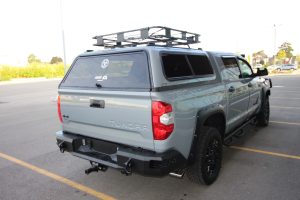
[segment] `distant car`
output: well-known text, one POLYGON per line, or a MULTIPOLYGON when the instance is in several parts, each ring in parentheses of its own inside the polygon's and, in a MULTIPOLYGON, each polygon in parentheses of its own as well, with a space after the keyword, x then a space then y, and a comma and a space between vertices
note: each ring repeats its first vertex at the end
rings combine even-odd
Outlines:
POLYGON ((277 70, 280 66, 276 65, 271 65, 267 67, 267 70, 270 72, 277 70))
POLYGON ((294 64, 284 64, 279 66, 275 69, 278 71, 287 70, 296 70, 297 68, 298 67, 294 64))

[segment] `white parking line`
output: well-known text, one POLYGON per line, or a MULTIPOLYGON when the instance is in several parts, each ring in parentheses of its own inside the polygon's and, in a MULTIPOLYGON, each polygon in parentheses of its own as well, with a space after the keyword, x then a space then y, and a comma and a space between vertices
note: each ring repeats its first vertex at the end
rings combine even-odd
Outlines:
POLYGON ((285 154, 274 152, 266 151, 258 149, 244 147, 236 146, 230 146, 230 148, 236 149, 244 151, 253 152, 261 154, 264 154, 274 156, 287 158, 300 160, 300 156, 292 155, 285 154))
POLYGON ((295 122, 291 122, 277 121, 268 121, 271 123, 285 124, 292 125, 296 125, 300 126, 300 123, 295 122))
POLYGON ((279 99, 292 100, 299 100, 300 98, 296 98, 292 97, 294 98, 280 97, 275 97, 271 96, 271 99, 279 99))
POLYGON ((289 93, 294 93, 299 94, 300 90, 284 90, 280 91, 276 91, 276 92, 280 92, 280 93, 284 92, 289 93))
POLYGON ((276 108, 289 109, 300 109, 300 107, 290 107, 276 106, 269 106, 272 108, 276 108))
POLYGON ((289 89, 300 89, 300 87, 295 86, 297 87, 292 86, 288 86, 280 85, 275 86, 273 85, 274 90, 275 89, 278 89, 285 88, 285 87, 289 89))

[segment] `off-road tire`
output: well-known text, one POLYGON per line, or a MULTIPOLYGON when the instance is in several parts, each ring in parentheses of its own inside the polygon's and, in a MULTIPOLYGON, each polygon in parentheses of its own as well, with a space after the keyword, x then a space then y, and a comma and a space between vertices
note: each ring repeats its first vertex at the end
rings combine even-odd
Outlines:
POLYGON ((199 130, 197 145, 195 151, 195 159, 193 163, 188 167, 186 172, 189 179, 193 182, 200 184, 209 185, 213 183, 218 177, 221 168, 222 162, 222 140, 221 136, 219 132, 216 128, 210 127, 201 127, 201 130, 199 130))
POLYGON ((269 122, 270 111, 269 98, 267 95, 262 103, 262 106, 260 111, 257 116, 257 125, 260 126, 268 126, 269 122))

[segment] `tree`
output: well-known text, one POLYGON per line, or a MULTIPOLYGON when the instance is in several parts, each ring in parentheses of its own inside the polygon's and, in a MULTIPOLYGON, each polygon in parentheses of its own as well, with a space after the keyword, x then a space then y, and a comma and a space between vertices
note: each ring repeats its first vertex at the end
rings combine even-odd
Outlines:
POLYGON ((40 63, 41 61, 41 60, 37 58, 34 54, 30 54, 28 57, 28 62, 29 64, 34 63, 40 63))
POLYGON ((62 58, 58 57, 55 56, 54 58, 53 56, 50 62, 52 64, 60 63, 63 62, 62 58))
POLYGON ((281 51, 280 49, 276 56, 277 59, 282 60, 286 58, 287 56, 285 51, 281 49, 281 51))
POLYGON ((297 62, 300 64, 300 55, 299 53, 296 57, 297 62))
POLYGON ((288 58, 291 59, 293 56, 292 51, 293 53, 293 47, 292 49, 291 43, 287 42, 284 42, 279 48, 280 50, 278 51, 283 51, 285 52, 285 56, 287 56, 284 58, 288 58))

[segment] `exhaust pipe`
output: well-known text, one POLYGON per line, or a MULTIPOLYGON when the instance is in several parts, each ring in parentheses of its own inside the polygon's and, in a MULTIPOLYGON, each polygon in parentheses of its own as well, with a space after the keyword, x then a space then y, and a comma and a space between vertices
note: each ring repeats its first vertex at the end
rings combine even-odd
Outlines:
POLYGON ((183 171, 173 172, 169 173, 170 176, 173 177, 177 178, 182 179, 184 175, 184 171, 182 170, 183 171))

